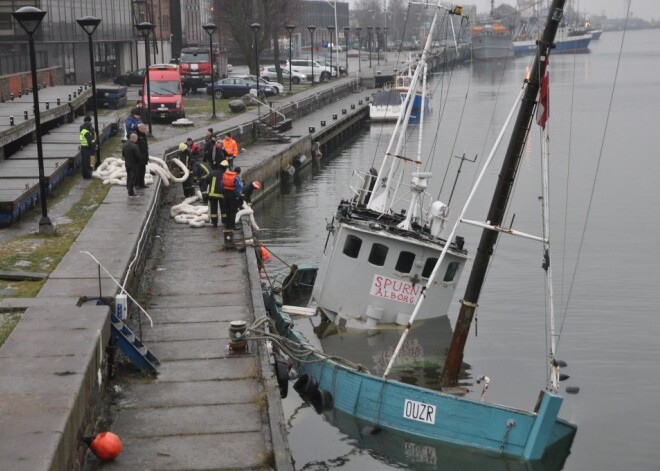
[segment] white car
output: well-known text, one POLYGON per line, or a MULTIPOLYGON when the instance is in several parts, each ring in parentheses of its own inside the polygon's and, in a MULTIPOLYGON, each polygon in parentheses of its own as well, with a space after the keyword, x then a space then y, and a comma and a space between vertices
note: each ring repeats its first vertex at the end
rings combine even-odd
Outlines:
MULTIPOLYGON (((269 81, 277 80, 277 74, 275 66, 266 66, 261 69, 261 77, 269 81)), ((292 69, 291 74, 291 80, 293 84, 306 83, 307 81, 306 75, 294 69, 292 69)), ((288 66, 281 66, 282 73, 282 77, 284 81, 289 81, 289 71, 288 66)))
MULTIPOLYGON (((262 77, 259 80, 259 86, 268 86, 272 87, 276 92, 278 94, 284 92, 284 86, 281 84, 273 81, 269 81, 262 77)), ((235 78, 239 78, 256 83, 257 79, 256 75, 244 74, 230 74, 230 77, 235 78)))
MULTIPOLYGON (((336 71, 335 71, 329 67, 323 66, 319 61, 307 59, 293 59, 291 62, 292 68, 306 75, 309 81, 313 69, 314 77, 314 82, 324 81, 336 75, 336 71)), ((289 65, 288 61, 286 61, 284 68, 288 69, 289 65)))

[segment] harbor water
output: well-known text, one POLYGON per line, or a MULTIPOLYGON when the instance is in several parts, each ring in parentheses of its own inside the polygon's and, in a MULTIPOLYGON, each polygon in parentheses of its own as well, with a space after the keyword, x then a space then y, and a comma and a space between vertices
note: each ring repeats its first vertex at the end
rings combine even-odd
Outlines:
MULTIPOLYGON (((660 410, 655 403, 660 375, 660 324, 657 314, 660 297, 660 245, 657 241, 660 162, 657 150, 657 111, 660 107, 660 91, 657 78, 660 71, 660 29, 627 32, 609 32, 590 44, 590 54, 552 56, 550 65, 551 97, 550 107, 551 225, 557 323, 561 333, 557 356, 569 364, 562 372, 571 375, 559 389, 565 397, 560 416, 579 426, 563 470, 659 469, 660 410), (567 386, 579 387, 579 394, 565 394, 567 386)), ((546 383, 546 321, 541 248, 536 242, 501 236, 466 348, 464 384, 477 394, 482 390, 475 379, 484 374, 491 379, 487 400, 530 410, 546 383)), ((469 64, 435 75, 429 84, 433 94, 431 111, 426 120, 421 159, 434 175, 428 192, 448 202, 462 155, 477 162, 464 162, 450 204, 455 219, 521 87, 530 58, 516 58, 501 64, 469 64)), ((340 148, 301 171, 276 192, 254 206, 262 241, 273 254, 268 270, 293 263, 319 264, 327 235, 325 228, 341 198, 349 196, 349 183, 353 169, 364 171, 378 166, 394 124, 373 124, 340 148)), ((319 416, 291 390, 284 404, 290 443, 297 470, 471 469, 518 469, 515 464, 494 460, 484 465, 466 451, 462 457, 398 437, 362 437, 359 426, 340 416, 319 416)), ((520 231, 540 235, 540 133, 534 125, 521 165, 507 222, 520 231)), ((434 388, 467 278, 468 264, 447 317, 437 320, 436 346, 422 338, 407 351, 416 367, 402 368, 401 375, 434 388)), ((467 219, 484 220, 508 137, 507 133, 467 219)), ((324 340, 329 347, 356 354, 354 339, 335 335, 324 340)), ((378 347, 361 361, 378 363, 387 357, 387 346, 372 338, 368 344, 378 347)), ((467 227, 459 230, 472 254, 478 242, 479 230, 467 227)), ((418 127, 411 128, 407 156, 416 157, 418 127)), ((542 469, 561 469, 560 463, 542 469)))

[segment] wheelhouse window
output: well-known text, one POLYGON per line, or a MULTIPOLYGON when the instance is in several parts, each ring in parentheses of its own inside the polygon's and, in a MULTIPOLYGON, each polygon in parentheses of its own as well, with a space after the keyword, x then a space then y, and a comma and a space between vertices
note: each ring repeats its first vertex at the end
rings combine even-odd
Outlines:
POLYGON ((374 243, 372 246, 368 261, 372 264, 378 266, 383 266, 386 260, 388 251, 388 247, 382 244, 374 243))
POLYGON ((395 270, 401 273, 409 273, 412 269, 415 258, 415 254, 410 252, 402 251, 399 255, 395 268, 395 270))
POLYGON ((357 258, 359 254, 361 248, 362 240, 358 237, 352 235, 348 235, 344 244, 343 253, 349 257, 353 258, 357 258))
POLYGON ((427 278, 429 278, 438 260, 437 258, 428 258, 426 261, 424 268, 422 272, 422 277, 427 278))
POLYGON ((448 266, 443 279, 444 282, 449 282, 453 281, 460 265, 459 262, 451 262, 448 266))

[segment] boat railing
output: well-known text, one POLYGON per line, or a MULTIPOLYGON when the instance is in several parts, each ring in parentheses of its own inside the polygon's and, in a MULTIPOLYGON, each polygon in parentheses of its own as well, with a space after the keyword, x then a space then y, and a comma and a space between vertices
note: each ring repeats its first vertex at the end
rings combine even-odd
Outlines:
MULTIPOLYGON (((375 169, 371 172, 363 172, 354 170, 349 185, 351 192, 350 202, 352 207, 364 206, 368 203, 374 192, 374 188, 377 178, 375 169)), ((390 205, 387 205, 394 211, 408 208, 413 197, 413 185, 405 183, 400 183, 397 187, 390 205)), ((423 221, 428 221, 428 208, 433 200, 430 193, 423 191, 419 198, 422 221, 418 221, 421 225, 423 221), (427 204, 423 204, 426 200, 427 204)))

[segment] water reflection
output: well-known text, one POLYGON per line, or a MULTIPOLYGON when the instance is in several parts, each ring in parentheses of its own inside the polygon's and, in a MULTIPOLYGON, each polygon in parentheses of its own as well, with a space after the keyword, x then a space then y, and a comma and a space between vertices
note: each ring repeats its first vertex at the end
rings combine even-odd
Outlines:
POLYGON ((352 445, 368 451, 373 458, 391 467, 420 470, 463 470, 542 471, 561 470, 564 466, 573 442, 574 434, 552 445, 540 461, 524 461, 486 453, 454 445, 434 443, 386 431, 377 431, 367 422, 356 419, 352 416, 336 411, 325 413, 326 420, 345 434, 352 445))

